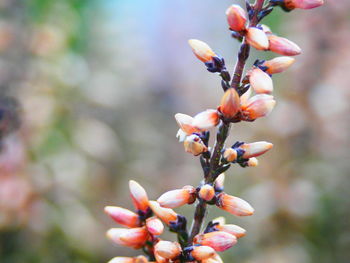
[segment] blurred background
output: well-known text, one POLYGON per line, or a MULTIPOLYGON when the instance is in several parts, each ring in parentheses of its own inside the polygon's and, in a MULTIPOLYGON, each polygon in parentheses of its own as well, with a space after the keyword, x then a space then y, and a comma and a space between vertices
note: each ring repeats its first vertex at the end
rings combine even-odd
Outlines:
MULTIPOLYGON (((227 30, 225 11, 230 4, 243 1, 178 0, 174 1, 150 0, 146 1, 114 0, 0 0, 0 262, 66 263, 105 262, 114 256, 137 255, 141 252, 115 246, 104 237, 106 229, 116 226, 103 212, 104 205, 117 205, 132 208, 127 185, 129 179, 137 179, 147 190, 150 198, 156 199, 162 192, 188 184, 197 185, 202 175, 198 159, 186 153, 175 137, 178 128, 172 115, 178 112, 193 115, 205 109, 217 107, 222 94, 219 77, 206 71, 205 67, 194 57, 187 43, 188 38, 200 38, 226 59, 227 66, 232 71, 238 46, 227 30)), ((278 34, 289 38, 302 46, 303 52, 289 71, 274 77, 277 106, 270 116, 255 122, 234 125, 229 142, 267 140, 274 144, 274 149, 260 158, 260 167, 245 169, 236 166, 227 172, 226 191, 249 201, 257 211, 253 217, 240 219, 211 208, 209 219, 226 214, 227 221, 244 227, 249 233, 234 248, 222 254, 226 262, 255 263, 348 263, 350 256, 350 161, 350 95, 348 71, 350 67, 349 0, 328 0, 323 7, 310 11, 300 10, 287 14, 277 8, 265 22, 278 34)), ((249 66, 257 58, 272 58, 274 54, 253 52, 249 66)), ((192 218, 193 207, 187 206, 176 211, 192 218)))

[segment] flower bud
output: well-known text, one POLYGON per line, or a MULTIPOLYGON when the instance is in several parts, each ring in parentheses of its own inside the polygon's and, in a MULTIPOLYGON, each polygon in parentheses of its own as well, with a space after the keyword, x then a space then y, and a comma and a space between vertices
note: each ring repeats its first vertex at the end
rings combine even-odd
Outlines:
POLYGON ((208 184, 205 184, 200 188, 199 195, 200 198, 206 201, 210 201, 214 198, 215 194, 215 192, 214 187, 208 184))
POLYGON ((199 132, 199 130, 193 126, 193 119, 191 116, 184 114, 180 113, 176 113, 175 116, 176 121, 181 129, 183 131, 188 135, 193 134, 191 133, 199 132))
POLYGON ((106 206, 104 210, 114 221, 124 226, 132 228, 135 227, 139 226, 140 222, 139 220, 139 216, 135 213, 127 209, 121 208, 122 207, 110 206, 106 206))
POLYGON ((246 159, 253 157, 256 157, 261 155, 265 153, 273 147, 273 145, 274 144, 263 141, 259 141, 261 142, 257 142, 246 144, 244 144, 239 147, 240 149, 244 150, 244 152, 242 156, 245 160, 246 159))
POLYGON ((255 68, 250 71, 249 76, 249 81, 251 86, 255 92, 255 93, 259 94, 263 93, 267 94, 271 94, 273 90, 273 83, 271 77, 266 73, 259 68, 255 68))
POLYGON ((208 62, 212 61, 213 57, 216 56, 216 55, 212 49, 204 42, 196 39, 190 39, 188 42, 191 47, 193 52, 198 59, 205 63, 208 62))
POLYGON ((145 242, 146 242, 148 238, 148 234, 147 230, 143 227, 126 229, 120 228, 113 228, 107 231, 107 237, 117 244, 120 245, 130 247, 137 249, 143 246, 145 242))
POLYGON ((140 210, 144 212, 149 208, 148 198, 147 194, 145 190, 140 184, 133 180, 130 180, 129 183, 130 194, 136 209, 140 210))
POLYGON ((195 188, 191 186, 192 187, 186 187, 182 189, 178 189, 169 191, 160 196, 157 201, 160 205, 161 206, 167 208, 176 208, 184 205, 187 204, 193 203, 195 200, 195 194, 196 190, 195 188))
POLYGON ((217 254, 216 254, 212 257, 201 261, 201 263, 223 263, 223 261, 219 255, 217 254))
POLYGON ((201 261, 209 258, 214 256, 215 255, 215 251, 212 247, 208 246, 194 246, 192 251, 191 252, 192 257, 196 260, 199 261, 201 261))
POLYGON ((135 258, 134 259, 134 263, 150 263, 146 257, 144 256, 139 256, 135 258))
POLYGON ((247 19, 247 15, 245 11, 241 6, 234 4, 235 5, 231 5, 226 11, 227 21, 231 30, 238 32, 245 30, 246 26, 247 19))
POLYGON ((267 68, 266 71, 269 74, 273 74, 280 73, 288 69, 295 61, 295 59, 294 58, 283 56, 285 57, 277 57, 275 58, 264 62, 262 65, 263 66, 267 68))
POLYGON ((214 224, 217 223, 218 225, 222 225, 226 223, 226 219, 225 218, 221 216, 222 217, 218 217, 212 220, 212 224, 213 222, 214 224))
POLYGON ((251 159, 250 157, 247 163, 248 167, 254 167, 258 166, 259 162, 257 158, 253 157, 251 159))
POLYGON ((151 217, 146 220, 146 225, 148 232, 155 236, 161 235, 162 234, 164 230, 164 226, 162 222, 157 218, 155 217, 151 217))
POLYGON ((216 111, 218 110, 211 110, 211 109, 202 112, 196 115, 193 120, 193 123, 192 123, 194 127, 200 130, 207 130, 216 126, 219 122, 220 121, 218 112, 216 111))
POLYGON ((325 1, 321 0, 284 0, 284 5, 287 9, 291 10, 296 8, 303 9, 309 9, 316 8, 323 5, 325 1))
POLYGON ((228 233, 221 231, 214 231, 216 232, 212 232, 198 235, 194 238, 194 243, 202 245, 211 247, 216 251, 221 252, 226 250, 230 248, 237 243, 237 238, 234 236, 228 233))
POLYGON ((249 216, 253 214, 255 210, 251 207, 249 203, 240 198, 226 194, 227 193, 222 193, 217 196, 218 197, 216 205, 220 208, 234 215, 239 216, 249 216))
POLYGON ((184 147, 186 152, 191 153, 195 156, 197 156, 204 152, 207 152, 208 150, 207 148, 201 139, 198 135, 192 134, 185 139, 184 143, 184 147))
POLYGON ((181 249, 180 245, 176 242, 164 241, 160 241, 155 245, 154 250, 155 254, 157 254, 161 257, 167 259, 173 260, 177 258, 181 253, 181 249))
POLYGON ((108 260, 108 263, 134 263, 134 258, 130 257, 116 257, 112 258, 109 262, 108 260))
POLYGON ((236 150, 231 148, 228 148, 224 150, 223 154, 223 158, 229 162, 232 162, 236 160, 237 158, 237 152, 236 150))
POLYGON ((216 178, 214 185, 215 191, 223 191, 224 187, 225 175, 226 174, 222 173, 216 178))
POLYGON ((220 231, 226 232, 232 235, 236 236, 237 239, 242 237, 246 235, 246 230, 236 225, 232 224, 220 224, 216 226, 216 229, 220 231))
POLYGON ((299 46, 293 42, 285 38, 276 36, 274 35, 270 35, 268 36, 269 44, 269 50, 276 53, 287 56, 292 56, 299 55, 301 52, 301 50, 299 46))
POLYGON ((241 94, 240 101, 241 105, 247 104, 246 103, 251 96, 252 92, 252 88, 249 88, 242 96, 241 94))
POLYGON ((242 105, 241 110, 242 108, 242 114, 246 120, 254 120, 261 117, 267 116, 273 109, 276 103, 272 96, 264 94, 259 94, 250 98, 246 103, 242 105))
POLYGON ((269 42, 268 38, 264 32, 264 31, 258 28, 254 27, 250 27, 247 31, 246 38, 247 43, 252 46, 258 50, 268 50, 269 46, 269 42))
POLYGON ((237 92, 234 88, 229 88, 225 93, 222 98, 221 101, 219 108, 220 111, 224 117, 228 119, 232 118, 236 115, 240 108, 240 101, 239 96, 237 92))
POLYGON ((152 210, 160 219, 168 225, 169 225, 170 222, 178 220, 177 219, 177 215, 172 209, 168 208, 161 207, 158 202, 154 201, 150 201, 149 203, 152 210))

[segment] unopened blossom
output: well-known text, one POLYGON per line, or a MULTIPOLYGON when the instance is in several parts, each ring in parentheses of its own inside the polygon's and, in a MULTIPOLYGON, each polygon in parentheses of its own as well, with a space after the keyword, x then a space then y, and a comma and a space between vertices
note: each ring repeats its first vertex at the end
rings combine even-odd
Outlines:
POLYGON ((198 59, 205 63, 208 62, 212 61, 213 57, 216 56, 216 55, 212 49, 204 42, 196 39, 190 39, 188 42, 191 47, 193 52, 198 59))
POLYGON ((259 156, 265 153, 270 150, 273 146, 273 144, 268 142, 262 141, 258 142, 250 143, 246 143, 240 146, 239 148, 245 151, 242 156, 242 157, 246 159, 259 156))
POLYGON ((156 244, 154 249, 155 253, 156 254, 165 259, 172 260, 173 260, 180 256, 181 252, 181 247, 177 242, 163 241, 164 240, 160 241, 156 244))
POLYGON ((106 206, 104 210, 113 220, 122 225, 130 228, 140 226, 139 215, 127 209, 119 207, 113 206, 106 206))
POLYGON ((146 225, 147 231, 151 234, 155 236, 161 235, 162 234, 164 230, 164 226, 162 222, 156 217, 151 217, 146 220, 146 225))
POLYGON ((222 98, 221 101, 219 108, 219 110, 225 118, 229 119, 234 117, 236 115, 240 108, 240 101, 239 96, 236 90, 232 88, 229 88, 225 93, 222 98))
POLYGON ((167 208, 176 208, 184 205, 193 203, 195 200, 195 195, 196 189, 192 186, 188 186, 181 189, 177 189, 169 191, 161 195, 157 200, 157 201, 160 205, 161 206, 167 208))
POLYGON ((214 187, 208 184, 202 185, 198 193, 200 198, 206 201, 210 201, 214 198, 215 194, 215 190, 214 187))
POLYGON ((113 258, 109 261, 107 262, 110 263, 134 263, 134 258, 130 257, 117 257, 113 258))
POLYGON ((216 253, 215 255, 207 259, 201 261, 201 263, 223 263, 223 261, 220 256, 216 253))
POLYGON ((253 214, 254 210, 249 203, 242 199, 234 196, 229 195, 225 193, 222 193, 217 196, 217 200, 216 205, 220 208, 234 215, 239 216, 249 216, 253 214))
POLYGON ((149 203, 152 210, 162 221, 169 225, 171 221, 172 222, 175 222, 177 219, 177 214, 172 209, 168 208, 161 207, 159 203, 155 201, 150 201, 149 203))
POLYGON ((276 53, 286 56, 295 56, 301 54, 301 50, 299 46, 293 42, 285 38, 274 35, 270 35, 268 36, 269 44, 269 50, 276 53))
POLYGON ((224 188, 225 174, 223 173, 221 173, 216 179, 214 183, 214 187, 216 191, 222 191, 224 188))
POLYGON ((194 243, 200 245, 212 247, 215 251, 221 252, 226 250, 230 248, 237 243, 237 238, 234 236, 228 233, 221 231, 214 231, 216 232, 212 232, 198 235, 194 238, 194 243))
POLYGON ((273 109, 276 103, 276 102, 273 97, 274 96, 263 94, 258 94, 248 99, 245 104, 242 104, 241 108, 244 118, 248 120, 254 120, 261 117, 267 116, 273 109))
POLYGON ((257 158, 253 157, 251 158, 249 158, 248 162, 247 160, 247 165, 250 167, 254 167, 258 166, 259 162, 257 158))
POLYGON ((208 149, 199 136, 195 134, 193 134, 185 138, 184 145, 185 151, 194 155, 195 156, 197 156, 204 152, 207 152, 208 149))
POLYGON ((216 254, 214 249, 212 247, 208 246, 194 246, 192 251, 191 252, 191 256, 196 260, 201 261, 209 258, 214 256, 216 254))
POLYGON ((208 110, 207 110, 197 114, 193 119, 193 121, 192 125, 196 128, 200 130, 207 130, 214 127, 218 125, 219 121, 220 121, 218 112, 219 111, 210 109, 208 110))
POLYGON ((147 211, 149 207, 148 198, 147 194, 145 190, 140 184, 133 180, 130 180, 129 183, 130 194, 134 204, 136 208, 144 212, 146 212, 147 211))
POLYGON ((125 228, 111 228, 111 229, 107 231, 107 237, 113 241, 115 243, 119 245, 130 247, 137 249, 142 247, 145 243, 147 240, 149 235, 147 230, 143 227, 138 227, 140 228, 123 229, 125 228))
POLYGON ((225 149, 223 153, 223 157, 226 161, 231 162, 235 161, 237 158, 237 151, 235 149, 231 148, 226 148, 228 149, 225 149))
POLYGON ((255 49, 260 50, 268 50, 269 46, 269 40, 267 36, 264 31, 259 28, 255 27, 249 27, 246 34, 246 39, 247 43, 254 47, 255 49))
POLYGON ((221 231, 229 233, 235 236, 236 236, 237 239, 242 237, 246 235, 246 230, 236 225, 232 224, 220 224, 216 226, 216 229, 219 231, 221 231))
POLYGON ((271 94, 273 91, 273 82, 270 76, 259 68, 253 68, 249 73, 249 81, 251 86, 255 92, 255 93, 260 94, 271 94))
POLYGON ((175 119, 181 130, 188 135, 191 135, 192 133, 199 132, 199 129, 198 129, 193 126, 193 117, 190 116, 185 114, 180 113, 176 113, 178 114, 175 114, 175 119))
POLYGON ((281 56, 283 57, 277 57, 270 60, 266 61, 261 65, 265 67, 266 67, 266 72, 269 74, 273 74, 280 73, 288 69, 295 61, 295 59, 291 57, 285 56, 281 56))
POLYGON ((232 5, 226 10, 227 21, 231 30, 238 32, 244 31, 246 29, 247 17, 246 11, 240 6, 236 4, 232 5))
POLYGON ((296 8, 301 9, 309 9, 316 8, 323 5, 324 4, 324 0, 284 0, 283 3, 285 8, 292 10, 296 8))

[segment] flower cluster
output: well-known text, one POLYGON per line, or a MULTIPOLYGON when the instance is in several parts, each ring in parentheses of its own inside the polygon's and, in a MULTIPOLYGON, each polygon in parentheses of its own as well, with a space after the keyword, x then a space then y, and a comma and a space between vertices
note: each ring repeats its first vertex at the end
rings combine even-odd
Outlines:
POLYGON ((187 185, 179 189, 171 190, 163 194, 155 201, 149 201, 145 191, 136 181, 130 181, 130 193, 135 206, 136 213, 123 208, 109 206, 104 209, 116 222, 129 228, 111 228, 106 235, 117 244, 137 249, 142 248, 148 257, 140 256, 135 258, 125 257, 116 257, 109 263, 174 262, 189 262, 218 263, 222 261, 218 253, 227 250, 237 243, 237 240, 245 235, 246 231, 237 225, 226 224, 223 217, 210 221, 205 229, 201 229, 208 205, 213 205, 235 216, 250 216, 255 212, 250 204, 242 199, 224 192, 225 171, 234 163, 244 167, 253 167, 258 165, 257 158, 272 148, 273 144, 263 141, 250 143, 237 141, 230 147, 224 147, 232 124, 243 121, 252 122, 259 118, 267 116, 273 109, 276 103, 273 94, 273 86, 272 75, 283 72, 296 61, 290 57, 301 53, 301 49, 290 40, 273 34, 269 27, 259 22, 272 11, 275 6, 279 6, 288 11, 298 8, 307 9, 323 5, 323 0, 271 0, 267 3, 263 0, 257 0, 254 5, 247 3, 247 11, 237 5, 230 6, 226 12, 227 20, 232 36, 242 42, 232 79, 225 65, 225 60, 216 53, 203 41, 192 39, 188 41, 195 56, 204 63, 209 72, 219 73, 224 93, 216 109, 208 109, 197 114, 193 117, 182 113, 174 114, 180 129, 177 134, 179 141, 183 143, 185 151, 199 157, 204 175, 203 181, 196 187, 187 185), (260 50, 274 52, 283 56, 266 61, 258 59, 244 75, 245 64, 250 52, 250 47, 260 50), (187 218, 172 210, 181 206, 196 203, 195 212, 191 230, 187 231, 187 218), (178 242, 162 240, 160 236, 164 230, 163 222, 171 232, 177 233, 178 242), (215 145, 209 146, 210 131, 217 128, 215 145))

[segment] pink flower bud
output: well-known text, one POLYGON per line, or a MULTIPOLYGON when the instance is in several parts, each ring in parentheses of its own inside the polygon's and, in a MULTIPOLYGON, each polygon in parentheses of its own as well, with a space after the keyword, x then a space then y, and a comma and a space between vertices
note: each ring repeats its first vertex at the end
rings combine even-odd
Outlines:
POLYGON ((297 8, 302 9, 309 9, 316 8, 323 5, 325 1, 321 0, 285 0, 284 3, 285 7, 290 10, 297 8))
POLYGON ((193 119, 191 116, 184 114, 180 113, 176 113, 175 116, 176 121, 183 132, 184 132, 188 135, 193 134, 191 133, 199 132, 199 129, 195 128, 192 123, 193 123, 193 119))
POLYGON ((229 162, 232 162, 236 160, 237 158, 237 152, 236 150, 231 148, 228 148, 224 150, 223 154, 223 158, 229 162))
POLYGON ((271 94, 273 90, 273 82, 270 76, 259 68, 253 68, 249 73, 249 81, 251 86, 255 92, 255 93, 259 94, 263 93, 267 94, 271 94))
POLYGON ((266 35, 268 35, 272 34, 272 30, 266 25, 262 24, 261 27, 263 31, 266 35))
POLYGON ((246 27, 247 17, 247 15, 244 9, 238 5, 234 4, 235 5, 231 5, 226 11, 227 20, 229 25, 230 29, 237 32, 244 31, 246 27))
POLYGON ((214 255, 214 256, 207 259, 201 261, 201 263, 223 263, 223 261, 219 255, 217 254, 214 255))
POLYGON ((220 121, 218 112, 215 110, 210 109, 202 112, 198 114, 194 117, 192 125, 196 128, 200 130, 207 130, 216 126, 219 122, 220 121))
POLYGON ((239 96, 236 90, 232 88, 229 88, 225 93, 222 98, 221 101, 219 108, 219 110, 225 118, 230 119, 234 117, 236 115, 240 108, 240 101, 239 96))
POLYGON ((266 71, 269 74, 273 74, 280 73, 288 69, 295 61, 295 59, 294 58, 283 56, 285 57, 277 57, 275 58, 264 62, 262 65, 263 66, 267 68, 266 71))
POLYGON ((299 46, 293 42, 285 38, 276 36, 274 35, 270 35, 268 36, 269 44, 269 50, 276 53, 287 56, 293 56, 301 54, 301 50, 299 46))
POLYGON ((213 51, 205 42, 195 39, 190 39, 188 42, 191 47, 193 52, 198 59, 205 63, 208 62, 210 62, 216 54, 213 51))
POLYGON ((161 207, 158 202, 154 201, 149 201, 150 206, 152 210, 155 214, 158 217, 164 222, 165 222, 168 226, 170 222, 178 220, 177 219, 177 215, 172 209, 168 208, 161 207))
POLYGON ((265 153, 273 147, 273 145, 274 144, 263 141, 259 141, 261 142, 257 142, 246 144, 241 145, 239 148, 244 150, 244 153, 242 157, 246 159, 259 156, 265 153))
POLYGON ((253 157, 249 159, 247 163, 248 167, 254 167, 258 166, 259 162, 257 158, 253 157))
POLYGON ((272 96, 264 94, 259 94, 250 98, 246 103, 242 105, 241 110, 242 108, 242 116, 243 114, 245 120, 249 120, 251 121, 261 117, 267 116, 273 109, 276 103, 272 96))
POLYGON ((203 142, 198 135, 192 134, 185 139, 184 143, 184 147, 186 152, 191 153, 195 156, 197 156, 204 152, 207 152, 208 150, 204 143, 203 142))
POLYGON ((264 31, 258 28, 254 27, 250 27, 247 31, 246 38, 247 43, 252 46, 258 50, 268 50, 269 46, 269 42, 268 38, 264 32, 264 31))
POLYGON ((147 230, 143 227, 126 229, 120 228, 113 228, 107 231, 107 237, 117 244, 120 245, 130 247, 137 249, 142 247, 144 245, 148 238, 148 234, 147 230))
POLYGON ((212 232, 198 235, 194 238, 194 243, 202 245, 211 247, 216 251, 221 252, 226 250, 230 248, 237 243, 237 238, 234 236, 228 233, 221 231, 214 231, 216 232, 212 232))
POLYGON ((104 210, 114 221, 124 226, 132 228, 140 225, 139 216, 135 213, 127 209, 121 208, 122 207, 110 206, 106 206, 104 210))
POLYGON ((246 235, 246 230, 236 225, 232 224, 220 224, 216 226, 216 229, 220 231, 226 232, 232 235, 236 236, 237 239, 242 237, 246 235))
POLYGON ((109 261, 107 262, 110 263, 134 263, 134 258, 130 257, 117 257, 113 258, 109 261))
POLYGON ((157 218, 155 217, 151 217, 146 220, 146 225, 148 232, 155 236, 161 235, 162 234, 164 230, 164 226, 162 222, 157 218))
POLYGON ((148 201, 148 197, 146 192, 144 188, 138 183, 136 181, 130 180, 129 183, 130 194, 136 209, 146 212, 149 206, 148 201))
POLYGON ((246 104, 248 100, 251 96, 252 92, 252 88, 250 88, 240 97, 240 101, 241 105, 242 105, 246 104))
POLYGON ((201 261, 209 258, 214 256, 215 255, 215 251, 212 247, 208 246, 194 246, 192 251, 191 252, 192 257, 196 260, 201 261))
POLYGON ((205 184, 200 188, 199 195, 200 198, 206 201, 210 201, 214 198, 215 194, 215 190, 214 187, 208 184, 205 184))
POLYGON ((176 242, 164 241, 160 241, 155 245, 154 250, 155 254, 156 254, 165 259, 175 260, 181 253, 181 249, 180 245, 176 242))
POLYGON ((234 215, 239 216, 249 216, 253 214, 255 210, 251 207, 249 203, 240 198, 226 194, 227 193, 222 193, 217 196, 218 198, 216 205, 220 208, 234 215))
POLYGON ((215 189, 217 191, 222 191, 224 188, 225 174, 223 173, 219 175, 216 179, 214 183, 215 189))
POLYGON ((161 206, 167 208, 176 208, 184 205, 187 204, 193 203, 195 200, 195 192, 196 192, 195 188, 191 186, 192 187, 186 187, 182 189, 178 189, 169 191, 160 196, 157 201, 160 205, 161 206))

